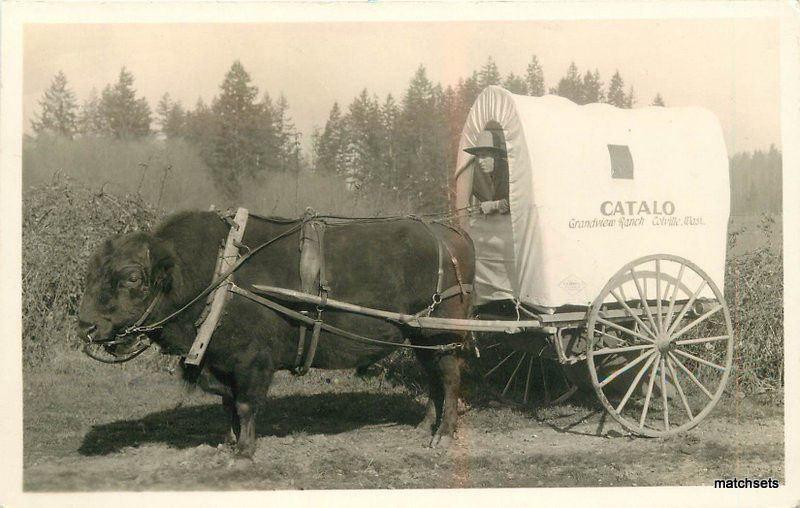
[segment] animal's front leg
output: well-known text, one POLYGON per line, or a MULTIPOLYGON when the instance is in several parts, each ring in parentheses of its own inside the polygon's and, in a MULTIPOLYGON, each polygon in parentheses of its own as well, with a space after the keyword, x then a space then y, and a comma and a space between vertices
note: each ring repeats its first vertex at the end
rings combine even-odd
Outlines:
POLYGON ((237 415, 240 423, 240 432, 238 436, 237 447, 237 455, 247 458, 252 458, 256 449, 255 417, 257 412, 257 407, 250 402, 236 401, 235 406, 237 415))
POLYGON ((422 421, 417 425, 417 429, 426 437, 426 444, 437 424, 442 412, 442 408, 444 397, 441 378, 439 370, 435 364, 435 360, 433 352, 428 350, 416 350, 415 352, 418 359, 428 377, 428 398, 425 415, 422 421))
POLYGON ((246 357, 234 368, 235 407, 240 429, 237 445, 237 455, 247 458, 252 458, 256 450, 256 416, 259 408, 265 402, 274 372, 272 368, 271 358, 262 352, 256 351, 252 356, 246 357))
POLYGON ((446 447, 450 445, 452 441, 456 427, 458 414, 457 410, 460 387, 460 367, 461 361, 455 354, 447 354, 439 357, 438 361, 438 365, 443 385, 444 393, 444 401, 441 422, 431 442, 431 447, 446 447))

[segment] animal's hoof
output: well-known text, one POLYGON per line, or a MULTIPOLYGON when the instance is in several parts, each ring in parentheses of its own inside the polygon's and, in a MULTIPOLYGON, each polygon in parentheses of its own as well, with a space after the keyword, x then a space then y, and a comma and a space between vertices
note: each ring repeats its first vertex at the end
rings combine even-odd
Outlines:
POLYGON ((416 431, 424 436, 430 436, 433 432, 433 425, 431 422, 423 421, 416 426, 416 431))
POLYGON ((236 437, 233 433, 229 433, 225 435, 223 443, 229 446, 233 446, 237 444, 237 439, 236 437))
POLYGON ((435 434, 430 443, 430 448, 442 448, 440 449, 448 448, 452 444, 453 438, 448 435, 435 434))
POLYGON ((252 461, 255 451, 254 447, 249 447, 245 448, 241 447, 237 447, 235 451, 235 455, 236 459, 243 459, 252 461))

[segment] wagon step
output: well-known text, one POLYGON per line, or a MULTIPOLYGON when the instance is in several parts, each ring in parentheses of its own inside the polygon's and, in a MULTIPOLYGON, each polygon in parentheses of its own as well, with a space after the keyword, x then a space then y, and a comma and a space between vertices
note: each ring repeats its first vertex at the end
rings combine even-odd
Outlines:
MULTIPOLYGON (((417 328, 460 331, 497 332, 503 332, 511 334, 518 333, 526 329, 534 329, 547 333, 555 333, 555 328, 543 326, 541 320, 523 320, 519 321, 507 320, 492 320, 458 319, 418 316, 370 308, 341 301, 328 297, 324 305, 326 307, 384 319, 417 328)), ((260 285, 253 285, 252 288, 254 292, 279 298, 288 301, 316 305, 323 305, 321 297, 294 290, 276 287, 260 285)))

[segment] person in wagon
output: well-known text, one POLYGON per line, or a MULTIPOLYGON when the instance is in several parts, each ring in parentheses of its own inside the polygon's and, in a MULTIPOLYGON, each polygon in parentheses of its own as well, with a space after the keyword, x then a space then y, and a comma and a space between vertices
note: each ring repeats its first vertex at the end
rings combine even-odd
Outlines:
POLYGON ((463 149, 464 151, 474 156, 473 187, 473 196, 478 200, 481 212, 486 215, 498 214, 508 214, 510 210, 508 198, 509 194, 508 164, 506 151, 495 146, 492 133, 488 131, 481 131, 475 146, 463 149))

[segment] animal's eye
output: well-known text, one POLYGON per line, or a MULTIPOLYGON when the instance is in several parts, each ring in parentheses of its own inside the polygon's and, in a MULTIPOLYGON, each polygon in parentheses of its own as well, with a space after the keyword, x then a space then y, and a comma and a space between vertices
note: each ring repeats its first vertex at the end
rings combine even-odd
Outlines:
POLYGON ((142 279, 141 275, 138 271, 134 271, 129 273, 124 277, 123 281, 126 286, 133 287, 137 286, 141 283, 142 279))

